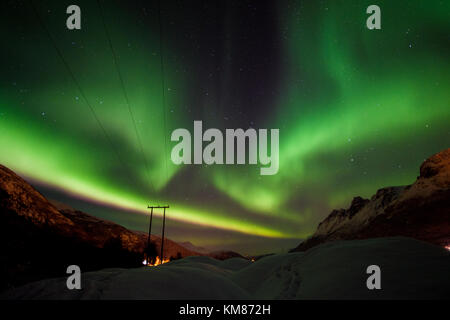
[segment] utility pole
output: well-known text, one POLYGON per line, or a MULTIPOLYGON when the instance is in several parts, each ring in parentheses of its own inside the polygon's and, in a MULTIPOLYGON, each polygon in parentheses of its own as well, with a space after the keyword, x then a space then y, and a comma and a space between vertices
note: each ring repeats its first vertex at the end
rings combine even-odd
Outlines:
POLYGON ((149 209, 151 209, 148 238, 147 249, 147 264, 149 264, 150 242, 151 244, 151 231, 152 223, 153 209, 161 208, 164 210, 163 213, 163 225, 161 243, 161 247, 160 258, 161 264, 163 260, 164 236, 165 232, 165 213, 167 208, 169 208, 169 205, 165 206, 161 206, 157 205, 159 206, 148 206, 149 209))
POLYGON ((165 225, 165 215, 166 209, 164 206, 163 213, 163 225, 162 234, 161 245, 161 249, 160 260, 162 264, 163 262, 163 255, 164 241, 165 225))
POLYGON ((155 208, 151 207, 147 207, 150 208, 151 208, 151 212, 150 219, 148 235, 147 250, 147 256, 146 261, 147 265, 150 264, 150 253, 151 235, 152 222, 153 210, 155 208))

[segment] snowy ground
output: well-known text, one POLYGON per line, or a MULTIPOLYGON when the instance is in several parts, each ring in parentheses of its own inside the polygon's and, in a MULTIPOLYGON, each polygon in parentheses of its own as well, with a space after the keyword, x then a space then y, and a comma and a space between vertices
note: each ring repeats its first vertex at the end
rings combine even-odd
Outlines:
POLYGON ((12 299, 409 299, 450 298, 450 253, 442 248, 412 239, 402 238, 383 238, 354 241, 341 241, 322 245, 311 249, 304 253, 292 253, 269 256, 254 262, 238 258, 221 261, 206 257, 189 257, 156 267, 146 267, 135 269, 108 269, 82 274, 82 290, 67 290, 65 278, 45 280, 29 284, 3 294, 3 298, 12 299), (381 290, 368 290, 366 286, 366 267, 374 264, 381 267, 381 290))

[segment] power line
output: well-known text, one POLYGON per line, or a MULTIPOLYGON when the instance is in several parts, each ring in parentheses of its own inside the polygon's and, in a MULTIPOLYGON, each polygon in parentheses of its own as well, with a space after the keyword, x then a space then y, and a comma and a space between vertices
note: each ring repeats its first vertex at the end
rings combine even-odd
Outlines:
POLYGON ((104 127, 91 104, 90 104, 79 83, 73 73, 70 67, 64 57, 62 53, 57 46, 55 41, 43 20, 40 15, 32 0, 29 1, 34 11, 41 26, 45 31, 53 46, 64 65, 70 76, 90 110, 97 123, 101 129, 108 142, 121 163, 123 167, 127 168, 128 167, 122 159, 120 155, 104 127))
POLYGON ((161 11, 161 7, 160 0, 158 0, 158 11, 159 33, 159 37, 160 59, 161 72, 162 94, 162 102, 163 112, 164 132, 165 164, 166 178, 168 181, 168 176, 167 153, 167 140, 166 136, 167 134, 166 113, 166 109, 165 86, 164 66, 163 51, 163 45, 162 41, 163 35, 162 24, 161 11))
POLYGON ((103 25, 108 41, 110 49, 112 53, 114 64, 117 71, 121 86, 126 102, 133 124, 136 136, 145 165, 147 178, 153 190, 154 188, 149 175, 149 169, 147 160, 144 152, 143 147, 137 127, 133 112, 131 107, 126 89, 124 83, 120 68, 117 61, 117 57, 115 51, 113 47, 111 38, 108 29, 106 25, 105 18, 103 13, 103 9, 101 5, 100 0, 97 0, 97 4, 98 4, 103 25))

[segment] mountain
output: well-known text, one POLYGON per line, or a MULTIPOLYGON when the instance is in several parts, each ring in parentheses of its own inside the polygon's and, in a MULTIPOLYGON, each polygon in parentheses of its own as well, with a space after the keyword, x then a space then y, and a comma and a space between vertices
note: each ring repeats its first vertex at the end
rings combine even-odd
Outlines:
POLYGON ((178 243, 182 246, 190 250, 201 253, 208 256, 218 260, 225 260, 233 258, 241 258, 248 259, 243 256, 235 251, 225 250, 210 251, 202 247, 196 246, 187 240, 186 242, 184 242, 178 243))
MULTIPOLYGON (((76 226, 80 227, 81 232, 76 235, 83 241, 89 242, 102 249, 112 239, 119 239, 123 249, 134 252, 143 253, 147 246, 148 238, 148 233, 134 230, 129 230, 113 222, 95 217, 81 211, 73 209, 62 203, 53 200, 49 201, 58 209, 60 213, 71 220, 76 226)), ((172 240, 165 238, 164 243, 164 256, 168 258, 173 257, 183 257, 195 255, 200 255, 200 253, 189 249, 172 240)), ((159 255, 161 248, 161 237, 156 235, 151 235, 151 241, 155 246, 155 250, 159 255)))
POLYGON ((450 245, 450 149, 446 149, 424 161, 420 168, 420 175, 412 185, 404 186, 383 188, 379 190, 369 199, 364 199, 356 196, 348 209, 333 210, 326 219, 321 222, 312 237, 304 241, 292 251, 303 251, 322 243, 331 241, 340 240, 365 239, 369 238, 395 236, 406 236, 432 243, 442 247, 450 245))
POLYGON ((187 249, 198 252, 206 254, 210 252, 206 249, 202 247, 197 246, 193 244, 189 241, 184 241, 186 242, 180 242, 179 244, 187 249))
MULTIPOLYGON (((142 265, 143 257, 143 252, 147 245, 148 234, 130 230, 112 222, 98 218, 56 202, 52 203, 48 200, 28 183, 8 168, 0 165, 0 248, 2 252, 0 259, 0 290, 39 279, 65 275, 67 265, 76 264, 84 271, 97 270, 102 268, 117 267, 136 267, 142 265)), ((185 248, 170 239, 165 239, 165 257, 177 258, 201 254, 185 248)), ((159 236, 151 236, 154 244, 154 254, 159 254, 161 241, 159 236)))
POLYGON ((225 260, 233 258, 238 258, 247 259, 240 254, 234 251, 230 251, 225 250, 221 251, 214 251, 209 253, 208 256, 218 260, 225 260))

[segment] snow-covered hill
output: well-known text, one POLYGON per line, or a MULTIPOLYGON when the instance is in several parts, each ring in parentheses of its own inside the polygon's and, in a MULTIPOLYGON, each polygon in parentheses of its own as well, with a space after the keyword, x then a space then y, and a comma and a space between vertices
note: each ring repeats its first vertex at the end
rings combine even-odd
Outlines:
POLYGON ((450 268, 450 253, 443 248, 413 239, 399 237, 362 240, 338 241, 317 246, 305 252, 300 252, 269 256, 254 262, 239 258, 234 258, 222 261, 203 256, 193 256, 178 260, 156 267, 145 267, 133 269, 109 269, 82 274, 82 290, 67 290, 65 278, 45 280, 29 284, 3 294, 3 298, 14 299, 423 299, 450 298, 450 278, 447 273, 450 268), (381 290, 368 290, 365 282, 369 276, 366 272, 367 267, 374 264, 381 268, 381 290))

